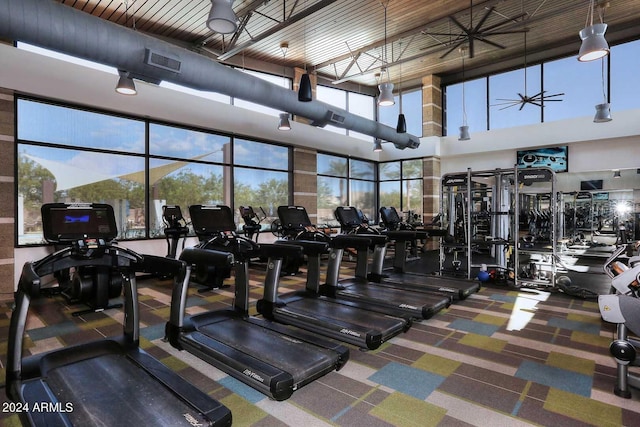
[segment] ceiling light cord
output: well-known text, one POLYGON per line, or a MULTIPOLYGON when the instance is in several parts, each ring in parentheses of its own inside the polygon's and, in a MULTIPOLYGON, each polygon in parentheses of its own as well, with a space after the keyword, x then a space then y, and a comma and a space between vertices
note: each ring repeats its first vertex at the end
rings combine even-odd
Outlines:
POLYGON ((601 58, 601 70, 602 90, 604 103, 608 103, 608 97, 606 92, 605 77, 605 57, 601 58))

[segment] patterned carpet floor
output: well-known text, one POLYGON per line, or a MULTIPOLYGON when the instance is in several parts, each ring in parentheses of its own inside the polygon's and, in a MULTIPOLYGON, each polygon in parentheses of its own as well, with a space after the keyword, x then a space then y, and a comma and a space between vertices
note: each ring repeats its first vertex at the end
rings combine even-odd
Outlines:
MULTIPOLYGON (((138 281, 141 309, 141 346, 166 365, 231 409, 235 426, 422 426, 629 426, 640 425, 640 390, 630 400, 614 396, 615 365, 607 350, 616 329, 601 320, 596 302, 533 289, 512 289, 498 285, 488 285, 467 299, 457 302, 430 319, 414 323, 410 330, 394 338, 374 351, 362 351, 350 346, 350 361, 339 371, 335 371, 299 389, 286 401, 276 402, 186 352, 177 351, 163 340, 164 326, 169 316, 172 281, 152 278, 138 281)), ((25 354, 33 354, 121 332, 122 312, 116 309, 74 317, 70 314, 81 307, 68 305, 61 296, 54 296, 35 301, 30 312, 25 354)), ((191 288, 187 311, 191 314, 230 306, 234 295, 232 288, 203 293, 191 288)), ((0 305, 0 346, 3 380, 11 302, 0 305)), ((304 275, 282 277, 282 292, 304 287, 304 275)), ((261 271, 251 269, 251 299, 262 297, 261 271)), ((4 426, 20 425, 18 417, 5 410, 6 397, 3 390, 0 420, 4 426)), ((352 264, 345 263, 343 274, 349 276, 352 264)))

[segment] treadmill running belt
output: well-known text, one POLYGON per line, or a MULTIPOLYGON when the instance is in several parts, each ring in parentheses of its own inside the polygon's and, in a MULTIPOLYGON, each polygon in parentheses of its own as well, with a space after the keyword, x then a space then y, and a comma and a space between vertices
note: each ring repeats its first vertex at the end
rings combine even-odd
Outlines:
POLYGON ((209 425, 209 420, 180 400, 168 389, 123 355, 110 354, 55 368, 49 371, 45 380, 63 407, 68 403, 73 404, 73 410, 66 413, 73 424, 79 426, 125 426, 165 425, 194 427, 192 425, 209 425))
POLYGON ((330 319, 336 324, 344 324, 346 328, 353 324, 372 330, 377 330, 383 332, 390 330, 397 329, 399 324, 402 322, 399 318, 392 317, 386 315, 335 303, 327 300, 312 298, 303 298, 287 302, 287 309, 294 310, 298 310, 308 313, 312 316, 323 317, 330 319))
POLYGON ((198 331, 218 341, 222 342, 273 366, 277 367, 291 374, 296 384, 325 370, 329 366, 336 366, 338 359, 338 354, 334 352, 299 341, 293 338, 287 337, 245 321, 241 319, 230 319, 226 321, 198 327, 198 331))

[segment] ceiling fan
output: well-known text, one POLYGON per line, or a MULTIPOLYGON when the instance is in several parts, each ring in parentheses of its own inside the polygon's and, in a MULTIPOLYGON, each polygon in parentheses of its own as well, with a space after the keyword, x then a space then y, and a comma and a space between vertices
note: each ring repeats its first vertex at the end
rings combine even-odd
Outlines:
POLYGON ((504 26, 527 16, 524 12, 513 17, 504 19, 492 25, 484 27, 484 25, 491 14, 494 13, 495 6, 487 7, 485 13, 475 26, 473 22, 473 0, 470 0, 469 13, 469 26, 464 26, 455 16, 451 15, 447 18, 462 32, 433 32, 426 30, 421 31, 421 34, 432 36, 441 43, 435 36, 445 36, 453 38, 452 40, 443 44, 452 44, 450 48, 445 53, 440 56, 440 60, 464 44, 468 44, 469 58, 473 58, 475 53, 474 42, 478 41, 500 49, 504 49, 507 47, 488 38, 492 36, 508 34, 522 33, 525 30, 510 30, 500 31, 499 29, 504 26))
POLYGON ((559 93, 551 95, 545 95, 546 91, 541 91, 535 95, 529 96, 527 94, 527 36, 528 29, 524 29, 524 93, 518 93, 518 98, 514 99, 509 99, 497 98, 498 101, 506 101, 501 103, 490 105, 493 106, 504 106, 498 110, 503 110, 515 106, 520 105, 519 110, 520 112, 526 104, 531 104, 540 107, 544 107, 544 102, 554 101, 557 102, 562 101, 562 99, 549 99, 564 95, 564 93, 559 93))

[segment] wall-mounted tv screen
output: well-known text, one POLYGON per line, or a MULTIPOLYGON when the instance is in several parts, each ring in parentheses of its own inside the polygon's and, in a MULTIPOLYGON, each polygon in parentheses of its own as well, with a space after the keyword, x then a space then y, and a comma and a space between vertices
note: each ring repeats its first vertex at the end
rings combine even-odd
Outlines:
POLYGON ((568 146, 562 146, 560 147, 543 148, 527 150, 521 150, 517 151, 517 164, 518 168, 527 168, 548 167, 557 172, 568 172, 568 146))

